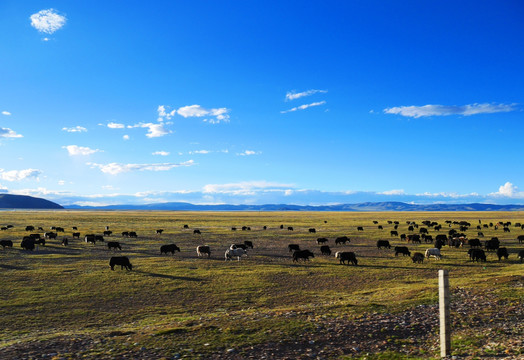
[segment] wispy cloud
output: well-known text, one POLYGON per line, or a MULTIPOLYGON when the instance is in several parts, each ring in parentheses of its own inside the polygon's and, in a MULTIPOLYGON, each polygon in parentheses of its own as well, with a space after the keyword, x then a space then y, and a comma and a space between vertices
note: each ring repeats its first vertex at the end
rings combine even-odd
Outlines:
POLYGON ((208 150, 196 150, 194 151, 189 151, 188 154, 208 154, 212 152, 208 150))
POLYGON ((308 108, 311 107, 320 106, 326 104, 326 101, 319 101, 321 102, 316 102, 308 104, 306 104, 296 107, 289 109, 290 110, 281 111, 281 113, 285 113, 292 112, 299 110, 303 110, 308 108))
POLYGON ((429 192, 426 192, 422 193, 413 195, 417 197, 434 198, 446 198, 459 199, 475 197, 481 196, 478 193, 474 192, 467 194, 461 194, 454 192, 441 192, 433 193, 429 192))
POLYGON ((380 192, 378 192, 378 194, 387 195, 404 195, 405 193, 406 192, 402 189, 393 189, 395 190, 391 190, 380 192))
POLYGON ((2 115, 8 116, 12 115, 10 112, 6 111, 2 111, 2 115))
POLYGON ((251 181, 249 182, 245 182, 222 184, 211 184, 205 185, 203 189, 203 193, 209 193, 207 194, 218 193, 222 193, 238 195, 251 195, 257 192, 262 191, 273 191, 277 190, 283 192, 294 186, 290 184, 285 184, 263 181, 251 181))
POLYGON ((215 124, 221 122, 229 122, 230 117, 228 113, 230 109, 224 108, 220 108, 206 109, 199 105, 190 105, 182 107, 177 110, 178 114, 185 118, 192 117, 214 117, 211 119, 204 119, 204 121, 215 124))
POLYGON ((237 155, 242 156, 248 156, 261 154, 261 152, 259 151, 246 150, 240 153, 237 153, 237 155))
POLYGON ((185 167, 194 165, 194 160, 190 160, 185 162, 176 164, 172 163, 148 164, 127 164, 111 163, 107 164, 87 163, 87 165, 93 168, 97 168, 104 173, 115 175, 122 173, 133 171, 165 171, 170 170, 174 168, 181 167, 185 167))
POLYGON ((382 111, 387 114, 397 114, 403 116, 416 118, 430 116, 440 116, 459 115, 468 116, 480 114, 494 113, 516 111, 516 104, 493 104, 485 103, 481 104, 476 103, 460 106, 430 105, 432 104, 421 106, 404 106, 387 108, 382 111))
MULTIPOLYGON (((498 192, 485 195, 474 193, 465 194, 450 192, 428 192, 419 194, 407 193, 401 194, 399 190, 392 190, 381 192, 351 190, 330 192, 312 189, 301 189, 290 184, 261 180, 234 183, 218 184, 209 184, 198 190, 183 189, 171 191, 148 190, 147 186, 141 191, 136 191, 130 194, 113 192, 106 194, 107 190, 118 190, 105 185, 103 193, 81 195, 67 191, 41 188, 29 190, 9 189, 10 193, 23 194, 44 197, 64 205, 71 204, 79 204, 83 201, 95 201, 108 204, 142 204, 162 202, 187 202, 197 204, 283 204, 316 205, 353 204, 368 202, 385 202, 393 200, 413 204, 459 204, 476 203, 499 204, 523 204, 524 193, 520 191, 511 183, 502 185, 498 192)), ((148 168, 148 167, 163 166, 167 164, 151 164, 127 165, 118 164, 125 169, 121 171, 158 171, 167 169, 148 168)), ((10 175, 10 178, 22 178, 23 176, 10 175)), ((119 168, 115 167, 114 175, 119 173, 119 168)), ((0 191, 7 190, 0 185, 0 191)))
POLYGON ((101 152, 101 150, 97 149, 92 149, 88 147, 84 147, 75 145, 70 145, 66 146, 61 147, 67 149, 67 150, 70 156, 76 156, 78 155, 85 156, 93 154, 97 152, 101 152))
POLYGON ((113 129, 124 129, 125 127, 125 125, 123 124, 112 122, 111 122, 107 124, 107 127, 113 129))
MULTIPOLYGON (((146 137, 151 138, 161 137, 172 133, 174 132, 166 128, 174 123, 165 120, 170 120, 177 114, 185 118, 192 117, 206 117, 203 121, 214 124, 222 122, 229 122, 229 109, 225 108, 220 108, 206 109, 199 105, 193 105, 181 107, 177 110, 170 110, 170 107, 165 105, 159 105, 157 108, 157 113, 158 115, 156 123, 150 122, 146 123, 142 122, 132 125, 126 125, 121 123, 111 122, 106 125, 104 124, 98 124, 113 129, 121 129, 146 128, 147 132, 146 137)), ((129 135, 124 135, 123 140, 129 140, 129 135)))
POLYGON ((0 138, 19 138, 24 137, 20 134, 18 134, 14 131, 9 128, 0 128, 0 138))
POLYGON ((153 155, 167 156, 171 153, 164 151, 156 151, 151 154, 153 155))
POLYGON ((5 169, 0 169, 0 179, 7 181, 13 182, 14 181, 19 181, 24 179, 33 178, 38 179, 38 177, 42 172, 42 171, 35 169, 14 170, 8 171, 3 170, 5 169))
MULTIPOLYGON (((171 125, 171 122, 163 122, 164 118, 158 117, 159 122, 155 123, 140 123, 132 125, 126 125, 121 123, 111 122, 106 125, 100 124, 98 125, 106 126, 111 129, 122 129, 143 128, 147 129, 146 137, 151 138, 162 137, 173 132, 167 129, 166 130, 166 126, 171 125)), ((168 119, 173 115, 166 114, 164 106, 159 106, 158 112, 168 119)), ((129 136, 124 134, 123 139, 125 140, 129 140, 129 136)), ((174 114, 174 112, 171 113, 174 114)))
POLYGON ((21 195, 25 195, 41 197, 58 197, 72 195, 70 191, 56 190, 51 190, 41 187, 39 187, 35 189, 14 189, 10 190, 10 193, 21 195))
POLYGON ((291 91, 286 93, 285 101, 289 101, 297 99, 319 93, 325 93, 329 92, 326 90, 322 90, 313 89, 302 92, 291 91))
POLYGON ((66 17, 57 13, 55 9, 48 9, 46 10, 42 10, 30 16, 31 24, 34 28, 41 32, 48 34, 52 34, 64 26, 66 22, 66 17))
POLYGON ((87 132, 87 129, 84 127, 80 126, 76 126, 76 127, 67 128, 67 127, 62 128, 62 131, 65 131, 70 133, 83 132, 87 132))

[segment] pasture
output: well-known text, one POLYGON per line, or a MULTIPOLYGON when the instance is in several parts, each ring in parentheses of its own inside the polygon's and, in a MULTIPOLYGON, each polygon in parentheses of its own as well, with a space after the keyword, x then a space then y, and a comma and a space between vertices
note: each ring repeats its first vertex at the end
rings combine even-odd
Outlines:
POLYGON ((524 248, 516 239, 524 231, 514 223, 524 223, 524 212, 406 213, 251 212, 160 212, 2 211, 0 215, 0 226, 13 225, 10 229, 0 231, 0 240, 12 240, 14 245, 0 250, 0 359, 20 359, 42 357, 59 359, 164 358, 247 359, 310 358, 425 359, 438 357, 437 270, 449 269, 452 296, 452 353, 460 358, 522 358, 524 266, 517 258, 518 251, 524 248), (509 259, 499 261, 495 253, 487 252, 487 262, 471 262, 467 254, 469 246, 458 248, 442 247, 442 260, 424 259, 422 264, 414 264, 409 256, 395 255, 394 246, 407 246, 412 254, 433 247, 432 243, 413 244, 389 234, 398 220, 398 234, 416 234, 420 228, 408 231, 409 220, 427 229, 430 235, 447 234, 450 229, 459 230, 459 224, 447 224, 446 220, 467 221, 472 225, 464 232, 470 240, 483 231, 482 243, 495 235, 509 252, 509 259), (49 231, 51 226, 63 227, 65 231, 32 251, 21 250, 20 243, 23 237, 40 231, 25 232, 27 224, 49 231), (246 240, 252 241, 254 246, 241 260, 224 261, 225 250, 246 240), (309 261, 293 262, 288 244, 296 244, 316 255, 309 261), (333 255, 337 251, 352 251, 357 255, 358 265, 340 265, 333 255), (128 256, 133 270, 109 269, 109 259, 113 256, 128 256), (83 237, 87 234, 102 234, 106 226, 114 233, 103 242, 85 243, 83 237), (327 237, 332 256, 321 255, 316 239, 327 237), (196 248, 200 245, 210 245, 211 257, 197 257, 196 248), (160 254, 160 246, 175 243, 181 252, 160 254), (443 226, 440 232, 421 224, 425 220, 437 222, 443 226), (377 249, 377 240, 389 240, 392 249, 377 249), (335 237, 348 236, 350 243, 335 245, 335 237), (118 241, 122 249, 108 249, 107 241, 118 241), (122 237, 124 231, 136 231, 137 238, 122 237), (510 221, 509 233, 496 223, 510 221), (74 225, 81 234, 80 239, 73 239, 74 225), (60 245, 64 236, 69 239, 68 246, 60 245))

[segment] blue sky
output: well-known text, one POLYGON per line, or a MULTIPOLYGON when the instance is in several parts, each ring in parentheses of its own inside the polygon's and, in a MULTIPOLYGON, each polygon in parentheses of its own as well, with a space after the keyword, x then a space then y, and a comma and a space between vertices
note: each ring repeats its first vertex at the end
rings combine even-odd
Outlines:
POLYGON ((328 1, 316 2, 278 1, 253 2, 239 1, 25 1, 3 0, 0 7, 0 191, 44 197, 64 205, 189 201, 195 203, 273 203, 324 204, 372 201, 524 203, 522 157, 524 73, 524 5, 519 1, 328 1))

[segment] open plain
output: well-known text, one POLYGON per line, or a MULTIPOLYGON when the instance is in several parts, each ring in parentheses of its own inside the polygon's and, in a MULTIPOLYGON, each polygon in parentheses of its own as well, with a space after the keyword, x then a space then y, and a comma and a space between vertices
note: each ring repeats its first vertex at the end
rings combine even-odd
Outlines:
POLYGON ((207 359, 430 359, 439 357, 437 270, 448 269, 450 274, 452 319, 452 354, 460 359, 518 359, 523 357, 524 313, 524 265, 516 256, 524 247, 516 238, 524 232, 516 223, 524 223, 524 212, 409 213, 295 212, 204 212, 2 211, 0 215, 0 226, 14 226, 0 232, 0 240, 13 240, 13 248, 0 249, 0 359, 124 359, 200 358, 207 359), (483 231, 482 243, 496 236, 509 252, 509 259, 499 260, 494 252, 487 252, 487 262, 471 262, 468 256, 469 246, 441 248, 443 259, 424 259, 423 264, 416 264, 407 256, 395 256, 393 246, 407 246, 412 254, 433 247, 432 243, 413 244, 390 234, 397 220, 399 234, 418 234, 421 226, 427 228, 430 235, 445 234, 460 226, 446 221, 467 221, 472 225, 464 232, 470 240, 483 231), (51 226, 63 227, 65 231, 32 251, 20 249, 21 239, 31 233, 49 232, 51 226), (224 261, 224 253, 230 246, 247 240, 255 246, 240 260, 224 261), (287 244, 296 244, 316 255, 309 261, 293 262, 287 244), (113 256, 128 256, 133 270, 109 269, 109 259, 113 256), (335 251, 352 251, 357 255, 358 265, 341 265, 334 255, 335 251), (83 241, 86 234, 102 234, 107 226, 113 233, 95 244, 83 241), (333 255, 321 255, 317 238, 327 238, 333 255), (195 248, 200 245, 210 245, 211 257, 198 257, 195 248), (175 243, 181 252, 160 254, 160 246, 175 243), (421 224, 425 219, 443 225, 439 231, 421 224), (377 249, 377 240, 389 240, 392 249, 377 249), (123 250, 108 249, 107 241, 118 241, 123 250), (350 243, 335 245, 335 238, 349 236, 350 243), (137 238, 122 237, 124 231, 136 231, 137 238), (80 239, 72 238, 73 226, 81 233, 80 239), (409 232, 408 222, 415 222, 419 227, 409 232), (498 223, 511 222, 506 232, 498 223), (27 232, 28 225, 44 229, 27 232), (64 237, 69 241, 67 246, 60 245, 64 237))

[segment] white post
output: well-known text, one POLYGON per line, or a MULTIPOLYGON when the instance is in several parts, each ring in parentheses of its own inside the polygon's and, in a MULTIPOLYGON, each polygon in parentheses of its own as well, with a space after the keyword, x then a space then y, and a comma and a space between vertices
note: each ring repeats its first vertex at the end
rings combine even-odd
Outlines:
POLYGON ((450 306, 449 283, 448 270, 439 270, 439 299, 440 321, 440 335, 441 353, 441 357, 446 357, 450 355, 451 351, 450 328, 450 306))

